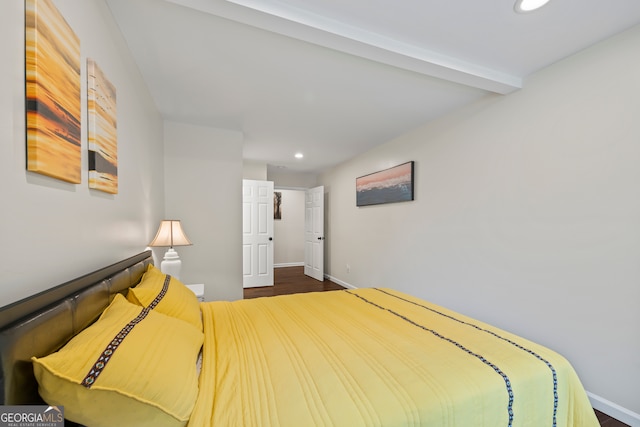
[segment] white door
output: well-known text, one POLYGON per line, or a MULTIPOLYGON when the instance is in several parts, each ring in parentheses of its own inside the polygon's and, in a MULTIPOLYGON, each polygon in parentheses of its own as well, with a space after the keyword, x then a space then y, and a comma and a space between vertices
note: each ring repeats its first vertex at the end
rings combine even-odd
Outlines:
POLYGON ((314 278, 320 281, 324 281, 324 187, 320 186, 312 189, 306 190, 305 203, 305 257, 304 274, 314 278))
POLYGON ((274 184, 270 181, 243 180, 243 288, 269 286, 274 286, 273 259, 273 216, 274 198, 273 194, 274 184))

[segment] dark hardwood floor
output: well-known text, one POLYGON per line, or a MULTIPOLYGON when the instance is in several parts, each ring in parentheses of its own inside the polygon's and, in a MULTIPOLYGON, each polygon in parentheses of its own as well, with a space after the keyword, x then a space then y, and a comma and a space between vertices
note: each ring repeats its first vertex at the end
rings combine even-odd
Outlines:
POLYGON ((294 267, 274 268, 274 286, 254 288, 244 288, 244 299, 298 293, 337 290, 343 290, 345 288, 325 278, 322 282, 314 279, 308 276, 304 275, 304 267, 294 267))
POLYGON ((597 410, 595 410, 597 416, 601 426, 608 427, 629 427, 629 425, 622 422, 609 416, 609 415, 603 413, 597 410))
MULTIPOLYGON (((270 296, 281 295, 305 292, 311 292, 337 290, 341 290, 345 288, 327 279, 321 282, 304 275, 304 267, 285 267, 274 269, 274 286, 255 288, 248 288, 244 289, 244 299, 270 296)), ((597 410, 595 410, 598 419, 600 423, 601 427, 629 427, 628 425, 597 410)))

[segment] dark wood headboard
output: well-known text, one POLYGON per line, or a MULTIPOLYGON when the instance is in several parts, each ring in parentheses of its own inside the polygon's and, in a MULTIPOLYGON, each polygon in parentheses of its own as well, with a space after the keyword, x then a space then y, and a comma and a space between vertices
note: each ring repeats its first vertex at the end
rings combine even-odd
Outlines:
POLYGON ((122 293, 139 282, 148 264, 153 263, 151 250, 139 254, 1 308, 0 313, 0 404, 8 405, 43 404, 33 372, 31 356, 41 357, 56 351, 67 343, 70 339, 95 321, 114 298, 116 293, 122 293))

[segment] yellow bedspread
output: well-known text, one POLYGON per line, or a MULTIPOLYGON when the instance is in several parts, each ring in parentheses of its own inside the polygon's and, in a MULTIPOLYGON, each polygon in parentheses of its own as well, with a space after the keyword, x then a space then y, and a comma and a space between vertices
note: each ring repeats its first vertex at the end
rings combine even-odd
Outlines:
POLYGON ((453 426, 468 427, 529 426, 564 426, 595 427, 599 425, 582 386, 572 367, 563 357, 544 347, 478 321, 402 293, 386 289, 361 289, 202 304, 205 338, 199 396, 189 424, 193 427, 216 426, 290 426, 295 427, 318 426, 453 426))

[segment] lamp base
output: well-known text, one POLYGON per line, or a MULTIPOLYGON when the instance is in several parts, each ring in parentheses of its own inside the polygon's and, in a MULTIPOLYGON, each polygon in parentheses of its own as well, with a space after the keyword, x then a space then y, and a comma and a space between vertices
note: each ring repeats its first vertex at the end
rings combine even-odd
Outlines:
POLYGON ((162 262, 161 263, 161 269, 162 273, 167 274, 179 280, 180 279, 181 265, 182 263, 175 249, 169 248, 165 254, 162 262))

